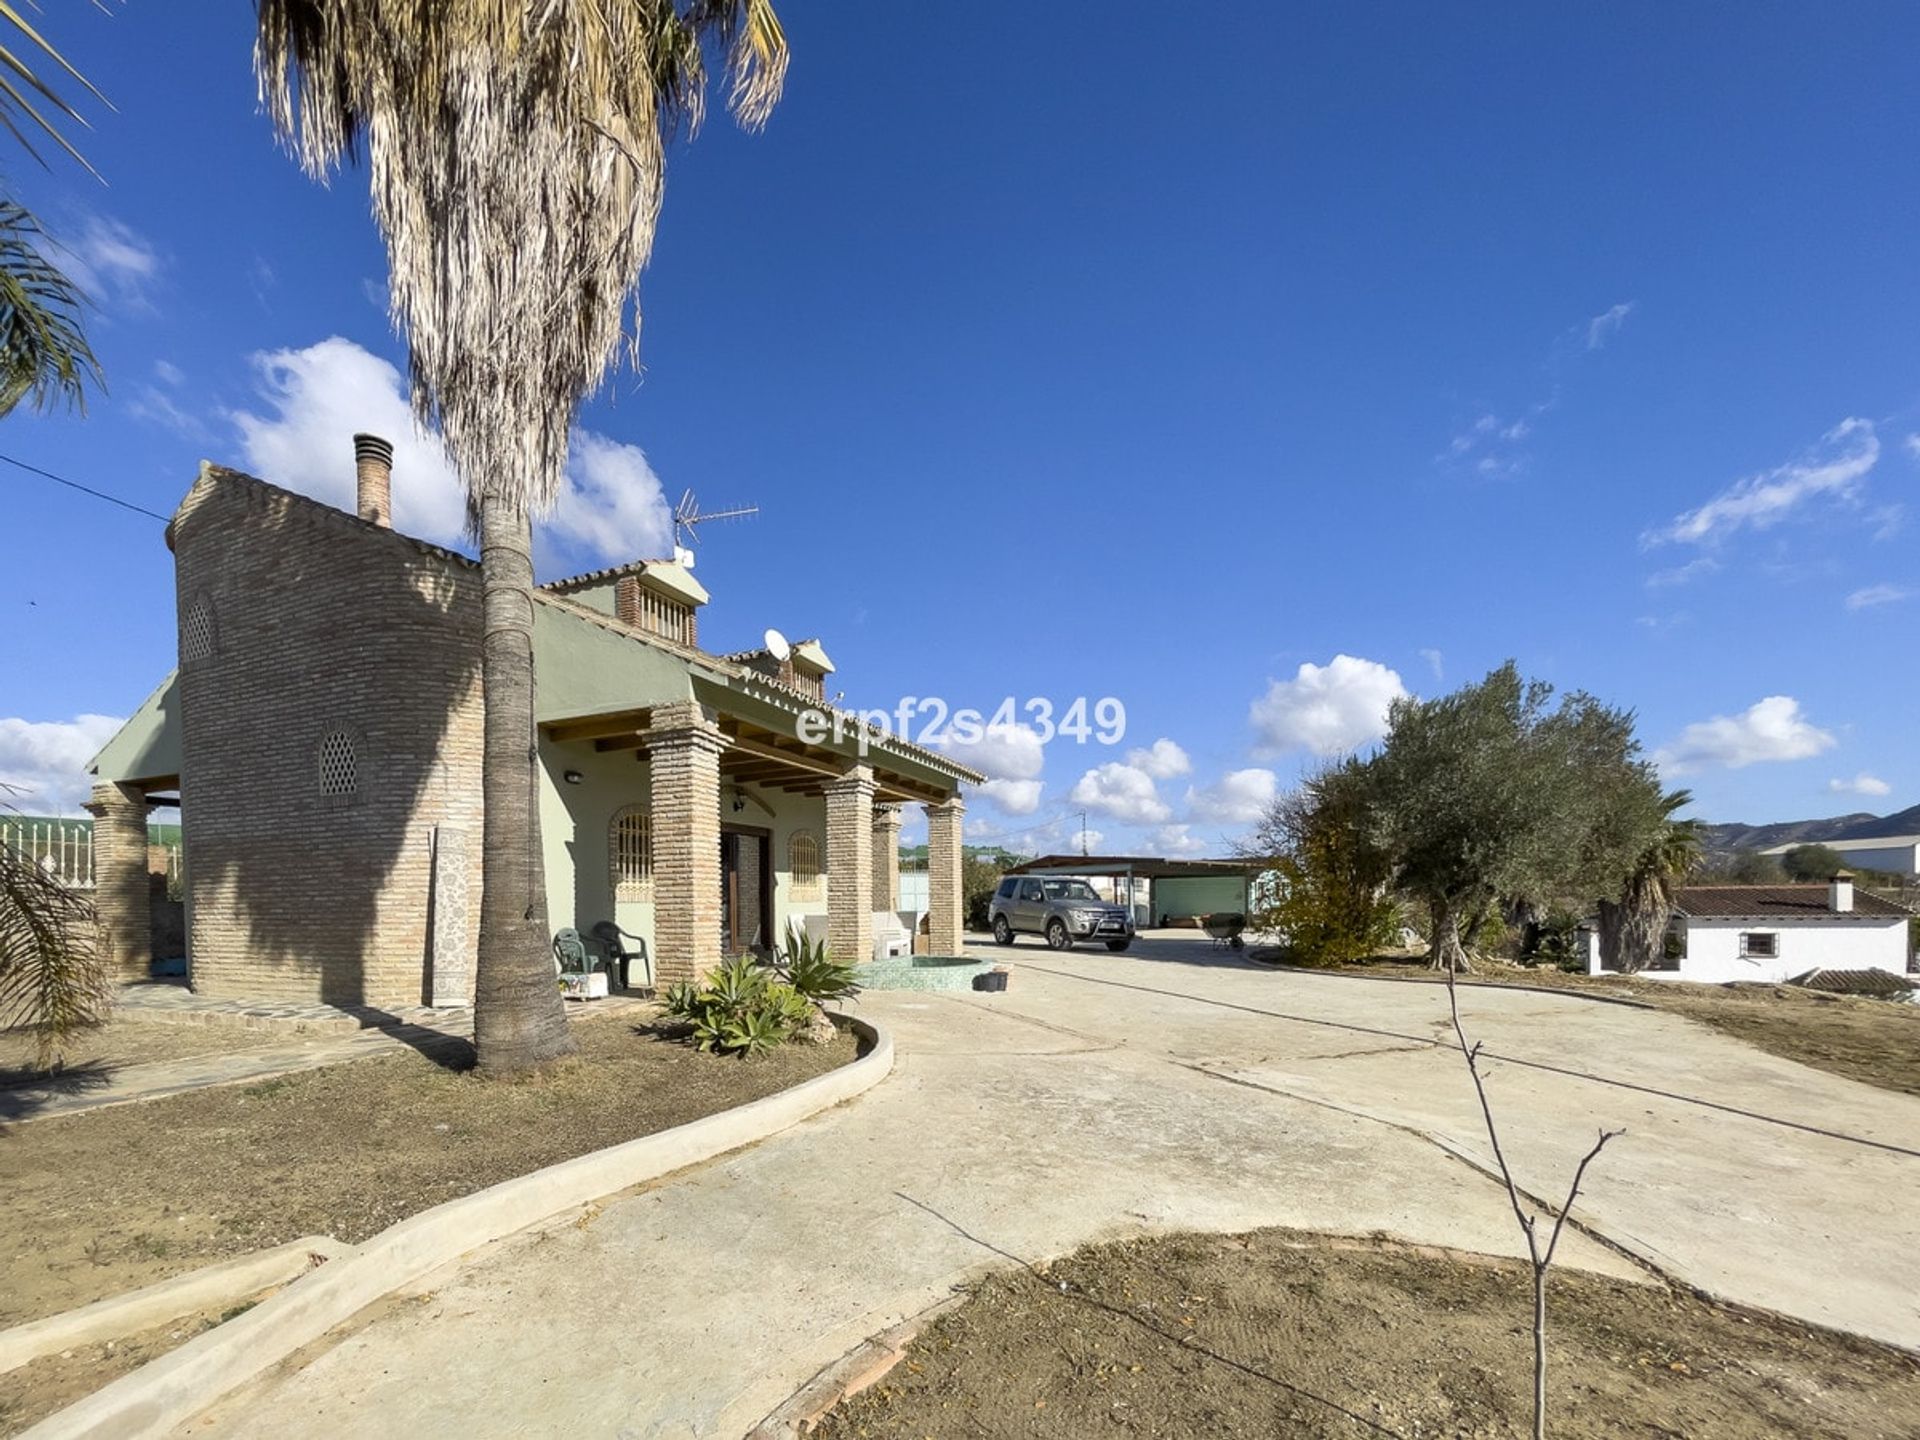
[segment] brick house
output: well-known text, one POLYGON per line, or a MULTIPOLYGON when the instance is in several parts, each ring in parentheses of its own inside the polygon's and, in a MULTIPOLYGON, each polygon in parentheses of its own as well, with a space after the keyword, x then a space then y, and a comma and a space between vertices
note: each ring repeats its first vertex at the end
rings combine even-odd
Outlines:
MULTIPOLYGON (((147 975, 145 825, 151 804, 181 804, 190 984, 210 996, 385 1006, 468 1003, 477 941, 481 827, 480 577, 477 562, 390 528, 390 446, 359 436, 359 515, 207 463, 170 522, 179 622, 179 665, 92 762, 98 904, 121 976, 147 975)), ((872 956, 875 913, 897 908, 900 807, 923 804, 930 824, 929 946, 937 954, 961 948, 961 784, 981 777, 937 753, 848 724, 816 740, 830 660, 816 640, 779 659, 762 650, 720 656, 698 648, 699 612, 710 598, 685 564, 648 559, 551 582, 534 595, 544 879, 551 925, 582 929, 607 918, 648 940, 660 982, 702 974, 728 955, 767 947, 792 923, 823 925, 834 953, 861 961, 872 956)))

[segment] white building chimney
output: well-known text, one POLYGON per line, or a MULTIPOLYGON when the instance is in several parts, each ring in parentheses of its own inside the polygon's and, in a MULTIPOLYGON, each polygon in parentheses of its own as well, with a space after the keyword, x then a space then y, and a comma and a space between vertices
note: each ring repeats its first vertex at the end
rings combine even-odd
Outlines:
POLYGON ((1854 905, 1853 877, 1849 871, 1839 871, 1830 879, 1829 894, 1829 907, 1832 912, 1842 914, 1852 912, 1854 905))
POLYGON ((357 490, 356 507, 360 518, 385 528, 391 527, 391 486, 393 446, 387 439, 368 433, 358 433, 353 436, 355 453, 357 490))

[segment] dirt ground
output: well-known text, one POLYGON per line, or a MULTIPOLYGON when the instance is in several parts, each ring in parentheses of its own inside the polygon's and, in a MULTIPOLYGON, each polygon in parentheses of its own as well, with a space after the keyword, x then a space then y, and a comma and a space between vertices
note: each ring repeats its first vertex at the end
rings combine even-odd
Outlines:
MULTIPOLYGON (((1092 1247, 1036 1273, 1018 1271, 986 1280, 962 1306, 931 1323, 887 1377, 832 1411, 817 1434, 827 1439, 1129 1435, 1170 1437, 1381 1436, 1507 1437, 1527 1434, 1531 1418, 1531 1291, 1524 1263, 1270 1229, 1239 1237, 1183 1236, 1092 1247)), ((1567 1271, 1553 1274, 1549 1305, 1549 1434, 1743 1439, 1762 1434, 1855 1440, 1920 1435, 1920 1363, 1904 1352, 1775 1318, 1718 1308, 1681 1294, 1567 1271)))
POLYGON ((546 1075, 520 1083, 486 1081, 411 1052, 18 1125, 0 1132, 0 1327, 58 1312, 235 1255, 318 1233, 355 1243, 422 1209, 544 1166, 774 1093, 854 1058, 855 1040, 845 1032, 829 1047, 787 1046, 752 1061, 706 1055, 631 1015, 575 1023, 581 1053, 546 1075))
POLYGON ((242 1305, 226 1310, 194 1314, 115 1341, 79 1346, 60 1354, 48 1355, 0 1376, 0 1435, 12 1435, 67 1406, 250 1306, 242 1305))
MULTIPOLYGON (((1706 1024, 1784 1058, 1879 1087, 1910 1094, 1920 1094, 1920 1004, 1824 993, 1788 986, 1746 983, 1717 985, 1621 976, 1592 976, 1544 966, 1533 968, 1483 961, 1460 983, 1539 986, 1630 999, 1706 1024)), ((1330 971, 1436 982, 1440 978, 1420 961, 1395 957, 1325 968, 1330 971)))
MULTIPOLYGON (((118 1017, 100 1026, 79 1032, 68 1046, 63 1069, 73 1072, 109 1070, 131 1065, 256 1048, 283 1040, 284 1036, 268 1031, 237 1026, 181 1023, 118 1017)), ((36 1034, 30 1027, 0 1029, 0 1087, 38 1082, 41 1077, 34 1073, 36 1034)))

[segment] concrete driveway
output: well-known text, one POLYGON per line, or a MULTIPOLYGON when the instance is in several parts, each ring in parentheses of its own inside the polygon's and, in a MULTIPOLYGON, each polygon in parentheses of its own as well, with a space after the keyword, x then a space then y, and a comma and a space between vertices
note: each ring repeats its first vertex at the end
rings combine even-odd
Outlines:
MULTIPOLYGON (((1039 1260, 1097 1238, 1162 1229, 1233 1230, 1277 1223, 1515 1254, 1519 1246, 1458 1053, 1446 1048, 1445 994, 1435 986, 1268 972, 1189 940, 1143 942, 1127 955, 987 950, 1017 971, 1004 996, 871 994, 859 1008, 895 1030, 897 1072, 868 1096, 751 1149, 609 1202, 600 1211, 496 1244, 349 1328, 331 1347, 229 1399, 189 1433, 270 1436, 738 1435, 858 1341, 939 1299, 983 1267, 1039 1260)), ((1668 1015, 1554 995, 1475 989, 1461 992, 1470 1032, 1483 1042, 1506 1149, 1527 1187, 1557 1196, 1598 1126, 1628 1129, 1593 1168, 1578 1215, 1592 1231, 1563 1240, 1563 1262, 1626 1277, 1645 1274, 1635 1256, 1714 1294, 1920 1348, 1920 1260, 1910 1238, 1920 1166, 1920 1102, 1795 1066, 1668 1015)))

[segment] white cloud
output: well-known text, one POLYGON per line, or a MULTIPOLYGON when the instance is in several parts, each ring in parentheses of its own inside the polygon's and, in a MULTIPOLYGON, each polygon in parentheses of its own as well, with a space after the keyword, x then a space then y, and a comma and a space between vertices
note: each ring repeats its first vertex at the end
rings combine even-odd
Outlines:
POLYGON ((1699 508, 1683 513, 1668 525, 1643 536, 1643 544, 1715 542, 1745 527, 1760 529, 1776 524, 1804 503, 1824 495, 1844 500, 1854 495, 1859 481, 1875 466, 1881 449, 1872 422, 1861 418, 1847 418, 1826 435, 1812 452, 1775 469, 1741 479, 1699 508))
POLYGON ((1190 787, 1186 795, 1187 809, 1192 820, 1232 825, 1247 825, 1258 821, 1270 807, 1277 793, 1277 777, 1272 770, 1255 767, 1228 772, 1214 785, 1206 787, 1190 787))
POLYGON ((1389 704, 1408 693, 1396 671, 1375 661, 1339 654, 1325 667, 1303 662, 1292 681, 1270 681, 1267 692, 1250 706, 1250 720, 1257 734, 1256 753, 1268 755, 1303 748, 1317 755, 1332 755, 1351 750, 1381 737, 1385 732, 1389 704))
POLYGON ((1422 648, 1417 652, 1427 663, 1432 671, 1436 681, 1444 681, 1444 653, 1438 648, 1422 648))
POLYGON ((1190 759, 1182 747, 1169 738, 1161 738, 1154 741, 1151 747, 1131 750, 1125 755, 1126 763, 1142 771, 1156 780, 1170 779, 1190 773, 1192 768, 1190 759))
POLYGON ((1920 462, 1920 434, 1910 433, 1904 439, 1904 445, 1910 456, 1920 462))
POLYGON ((61 266, 89 297, 99 304, 116 303, 137 310, 150 309, 149 290, 162 268, 159 255, 143 236, 118 220, 91 214, 83 220, 76 235, 62 240, 61 246, 68 254, 61 266))
MULTIPOLYGON (((465 491, 436 436, 422 433, 415 424, 402 374, 391 362, 338 335, 306 347, 253 356, 263 414, 245 410, 231 413, 248 467, 262 478, 351 511, 355 487, 351 435, 362 430, 386 436, 395 447, 393 498, 395 528, 450 547, 465 543, 467 506, 465 491)), ((575 430, 562 490, 553 511, 536 530, 536 546, 544 569, 562 548, 601 564, 666 554, 672 527, 659 482, 640 449, 585 430, 575 430)))
POLYGON ((177 387, 183 383, 185 378, 184 372, 176 365, 164 359, 156 359, 152 367, 155 375, 161 382, 169 386, 177 387))
POLYGON ((1072 802, 1130 824, 1158 824, 1171 820, 1171 809, 1158 794, 1153 777, 1136 766, 1121 762, 1109 762, 1086 772, 1075 784, 1069 797, 1072 802))
POLYGON ((966 742, 953 739, 949 728, 944 749, 955 760, 996 780, 1033 779, 1041 775, 1044 764, 1044 747, 1036 730, 1023 723, 1002 722, 984 726, 978 739, 966 742))
POLYGON ((1039 807, 1044 789, 1044 782, 1037 779, 993 779, 976 788, 977 792, 987 797, 1003 812, 1012 816, 1032 815, 1039 807))
POLYGON ((1911 598, 1915 591, 1891 584, 1877 584, 1853 591, 1845 599, 1845 606, 1851 610, 1859 610, 1898 602, 1911 598))
POLYGON ((1739 769, 1754 763, 1793 761, 1810 757, 1832 748, 1837 741, 1832 733, 1814 726, 1804 715, 1796 698, 1782 695, 1763 698, 1737 716, 1719 716, 1687 726, 1675 743, 1656 752, 1653 759, 1665 775, 1680 775, 1711 766, 1739 769))
POLYGON ((1161 825, 1149 834, 1149 848, 1153 853, 1174 858, 1199 856, 1206 852, 1208 845, 1191 834, 1191 825, 1183 823, 1161 825))
POLYGON ((1588 350, 1600 349, 1617 333, 1628 317, 1636 308, 1638 302, 1630 301, 1616 304, 1601 314, 1594 317, 1587 322, 1585 343, 1588 350))
POLYGON ((670 512, 659 480, 640 448, 582 429, 573 430, 565 482, 542 529, 543 536, 562 540, 584 552, 610 561, 671 554, 672 536, 670 512))
POLYGON ((1668 588, 1689 583, 1693 580, 1717 572, 1721 567, 1720 562, 1712 557, 1703 555, 1682 565, 1657 572, 1647 577, 1646 584, 1651 589, 1668 588))
POLYGON ((0 718, 0 787, 0 801, 24 814, 77 814, 91 792, 91 779, 83 768, 125 722, 123 718, 84 713, 69 721, 35 722, 17 718, 0 718))
POLYGON ((1835 778, 1830 780, 1827 787, 1830 792, 1852 794, 1873 797, 1882 797, 1891 793, 1892 788, 1889 783, 1863 770, 1850 779, 1835 778))
POLYGON ((965 743, 949 738, 944 748, 954 759, 989 776, 987 781, 974 792, 985 797, 1004 813, 1011 816, 1028 816, 1038 810, 1045 786, 1040 777, 1044 766, 1044 747, 1036 730, 1023 723, 1001 723, 986 726, 977 740, 965 743))

